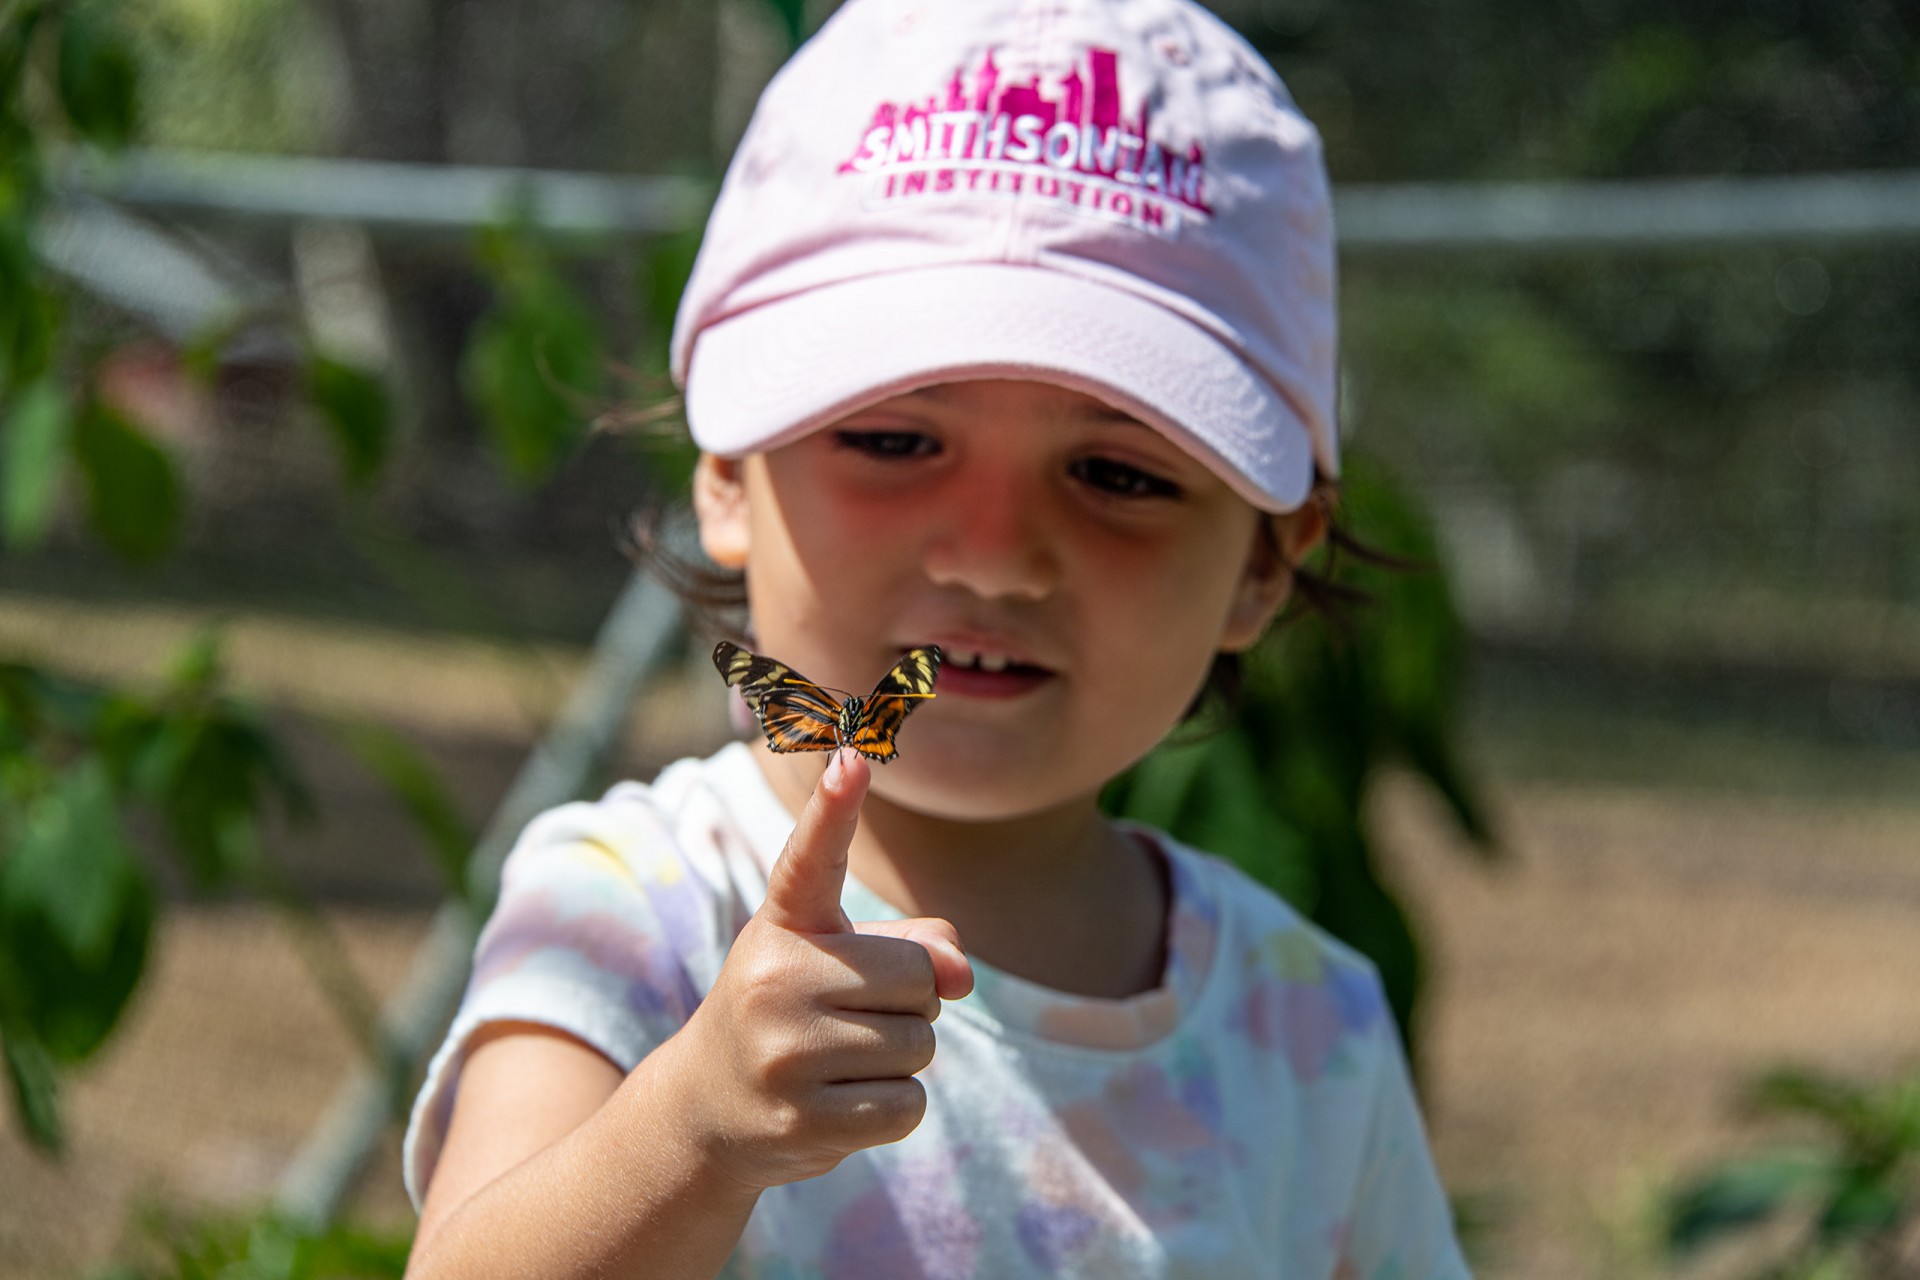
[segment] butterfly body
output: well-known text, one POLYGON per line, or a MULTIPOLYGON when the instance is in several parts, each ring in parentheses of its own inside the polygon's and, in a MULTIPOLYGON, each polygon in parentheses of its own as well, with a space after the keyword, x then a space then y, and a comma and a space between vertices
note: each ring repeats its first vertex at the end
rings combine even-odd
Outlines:
POLYGON ((941 651, 933 645, 912 649, 882 678, 869 695, 834 696, 841 692, 813 683, 783 664, 723 640, 713 650, 714 663, 728 685, 737 687, 760 723, 772 751, 799 752, 851 747, 874 761, 887 762, 898 756, 894 738, 907 717, 921 701, 931 698, 941 661, 941 651))

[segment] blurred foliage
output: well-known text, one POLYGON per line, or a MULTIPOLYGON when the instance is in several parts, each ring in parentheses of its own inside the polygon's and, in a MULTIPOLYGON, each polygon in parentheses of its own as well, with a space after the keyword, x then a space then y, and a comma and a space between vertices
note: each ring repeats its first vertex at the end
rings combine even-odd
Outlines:
POLYGON ((1752 1087, 1746 1104, 1754 1114, 1798 1121, 1818 1134, 1814 1141, 1728 1162, 1697 1176, 1670 1196, 1666 1236, 1669 1256, 1681 1261, 1725 1240, 1783 1220, 1795 1228, 1779 1254, 1754 1274, 1773 1280, 1896 1280, 1920 1277, 1920 1071, 1874 1087, 1807 1071, 1780 1070, 1763 1077, 1752 1087))
POLYGON ((122 1252, 125 1262, 91 1273, 90 1280, 396 1280, 404 1274, 412 1231, 373 1231, 347 1224, 322 1227, 294 1223, 269 1214, 229 1217, 190 1216, 151 1207, 140 1215, 132 1240, 122 1252))
POLYGON ((1524 0, 1477 0, 1471 4, 1407 4, 1389 0, 1265 0, 1226 7, 1243 34, 1272 60, 1303 109, 1321 128, 1334 181, 1587 178, 1776 173, 1880 168, 1913 164, 1920 113, 1920 13, 1897 0, 1764 0, 1679 7, 1656 0, 1593 0, 1543 9, 1524 0))
POLYGON ((43 147, 53 139, 110 148, 125 144, 132 132, 138 104, 132 55, 106 4, 28 0, 0 10, 0 419, 8 428, 0 456, 7 469, 0 490, 0 531, 9 547, 33 546, 43 537, 56 511, 55 497, 69 468, 83 477, 97 530, 108 543, 132 560, 149 560, 165 552, 179 523, 177 484, 171 459, 94 396, 92 375, 100 353, 69 337, 67 296, 38 263, 30 245, 47 196, 43 147))
POLYGON ((386 384, 370 373, 316 350, 307 355, 307 394, 323 423, 335 439, 349 484, 362 488, 369 486, 379 474, 391 448, 392 409, 386 384))
MULTIPOLYGON (((144 818, 164 832, 167 853, 188 884, 203 892, 245 891, 276 906, 293 925, 312 967, 357 1038, 379 1055, 370 1002, 316 913, 290 888, 268 854, 261 828, 270 811, 303 825, 318 818, 308 788, 292 767, 260 708, 226 690, 217 635, 209 631, 184 648, 167 678, 153 692, 107 689, 61 679, 19 663, 0 664, 0 1020, 17 1112, 35 1142, 54 1149, 61 1139, 54 1068, 84 1061, 104 1045, 141 980, 157 920, 155 887, 128 834, 144 818)), ((464 829, 431 769, 404 740, 374 727, 340 725, 335 734, 376 776, 389 783, 438 849, 450 892, 460 892, 473 833, 464 829)))
POLYGON ((1227 857, 1376 964, 1405 1043, 1414 1050, 1423 970, 1421 947, 1407 911, 1381 875, 1368 818, 1368 796, 1386 767, 1408 767, 1434 788, 1474 850, 1491 857, 1499 848, 1478 784, 1462 760, 1457 737, 1465 638, 1438 566, 1433 535, 1416 502, 1377 460, 1357 450, 1343 462, 1339 524, 1350 538, 1413 567, 1388 567, 1350 558, 1338 564, 1337 581, 1370 597, 1336 616, 1308 611, 1298 604, 1247 657, 1242 702, 1211 732, 1182 731, 1107 789, 1103 801, 1120 816, 1162 827, 1181 840, 1227 857))
MULTIPOLYGON (((298 823, 315 820, 313 802, 261 709, 227 690, 216 633, 187 644, 156 689, 114 688, 64 679, 24 663, 0 662, 0 1035, 14 1112, 33 1143, 52 1151, 62 1142, 57 1073, 96 1054, 113 1033, 141 981, 158 921, 156 886, 129 833, 146 817, 163 832, 166 851, 188 884, 203 892, 246 891, 278 908, 345 1021, 372 1053, 382 1055, 369 997, 319 916, 285 880, 265 850, 261 826, 273 810, 298 823)), ((119 148, 136 134, 140 98, 137 64, 115 6, 84 0, 42 0, 0 8, 0 424, 0 537, 11 551, 35 547, 45 538, 75 480, 94 536, 129 565, 152 566, 174 551, 188 498, 168 450, 101 391, 99 371, 109 347, 75 323, 66 286, 46 272, 29 248, 47 200, 45 151, 53 142, 119 148)), ((471 841, 431 769, 404 740, 369 726, 340 726, 338 735, 419 822, 457 894, 471 841)), ((391 411, 379 380, 309 348, 304 379, 317 419, 330 430, 352 482, 367 484, 386 458, 391 411)))
MULTIPOLYGON (((1705 631, 1741 626, 1734 600, 1766 601, 1782 623, 1829 600, 1920 601, 1920 434, 1920 249, 1911 240, 1539 256, 1376 254, 1343 262, 1343 356, 1350 386, 1345 421, 1428 494, 1507 521, 1551 600, 1528 600, 1534 626, 1561 626, 1568 606, 1588 638, 1606 635, 1600 624, 1695 616, 1705 631)), ((1774 0, 1678 7, 1653 0, 1595 0, 1545 9, 1513 0, 1452 4, 1249 0, 1222 8, 1274 65, 1323 136, 1334 182, 1707 177, 1911 168, 1920 158, 1920 9, 1890 0, 1774 0)))
POLYGON ((328 60, 334 52, 309 0, 250 0, 244 4, 209 3, 204 0, 127 0, 121 4, 119 17, 133 37, 143 101, 142 134, 158 145, 208 151, 322 153, 332 148, 344 110, 328 60))
POLYGON ((807 8, 806 0, 765 0, 779 22, 790 48, 798 47, 808 33, 807 8))
POLYGON ((545 478, 579 442, 605 360, 604 345, 594 313, 558 269, 549 250, 535 234, 524 216, 481 233, 478 258, 494 289, 494 303, 470 334, 461 369, 462 384, 478 412, 499 458, 508 472, 526 484, 545 478))
POLYGON ((1347 273, 1344 336, 1353 393, 1349 416, 1365 439, 1421 477, 1428 493, 1482 494, 1511 510, 1546 578, 1590 612, 1679 607, 1704 588, 1713 601, 1740 583, 1816 600, 1835 596, 1920 603, 1920 439, 1909 428, 1920 408, 1920 252, 1806 252, 1753 248, 1659 260, 1569 260, 1476 270, 1472 264, 1363 262, 1347 273))

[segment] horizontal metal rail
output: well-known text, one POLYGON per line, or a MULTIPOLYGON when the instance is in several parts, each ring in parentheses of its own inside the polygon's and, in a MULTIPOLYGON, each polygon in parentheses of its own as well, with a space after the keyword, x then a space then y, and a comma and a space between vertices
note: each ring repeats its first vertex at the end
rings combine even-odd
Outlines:
POLYGON ((1920 237, 1920 171, 1818 175, 1536 183, 1460 183, 1347 187, 1335 193, 1335 222, 1343 249, 1379 250, 1540 252, 1627 248, 1658 249, 1773 242, 1865 242, 1920 237))
MULTIPOLYGON (((1354 184, 1335 189, 1335 221, 1342 249, 1361 252, 1385 250, 1559 252, 1611 247, 1672 248, 1758 242, 1858 242, 1920 237, 1920 170, 1807 175, 1524 183, 1354 184)), ((697 229, 705 215, 714 188, 697 179, 312 158, 136 151, 117 158, 71 155, 60 171, 64 188, 165 215, 279 225, 312 220, 350 221, 381 235, 459 235, 500 220, 519 208, 538 227, 560 234, 641 235, 697 229)))
POLYGON ((349 221, 375 232, 402 235, 458 235, 502 221, 520 208, 534 225, 555 233, 632 235, 682 231, 701 224, 713 193, 710 183, 674 176, 635 176, 340 159, 135 150, 119 157, 70 155, 59 170, 59 186, 72 193, 95 195, 158 214, 276 226, 309 221, 349 221))

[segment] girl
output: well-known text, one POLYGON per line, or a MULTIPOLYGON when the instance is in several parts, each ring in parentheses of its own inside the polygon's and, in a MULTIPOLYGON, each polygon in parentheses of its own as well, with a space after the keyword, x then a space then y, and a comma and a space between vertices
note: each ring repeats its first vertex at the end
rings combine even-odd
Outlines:
POLYGON ((678 319, 674 356, 700 458, 693 496, 706 555, 745 576, 752 646, 824 684, 863 691, 914 646, 944 650, 936 697, 916 708, 884 768, 851 753, 776 754, 758 739, 540 816, 515 847, 463 1008, 430 1070, 406 1140, 409 1186, 424 1208, 410 1276, 883 1277, 1160 1276, 1457 1277, 1465 1274, 1375 974, 1225 863, 1101 816, 1096 796, 1186 714, 1217 663, 1256 641, 1324 533, 1335 468, 1332 231, 1318 140, 1272 73, 1233 33, 1185 0, 851 0, 768 88, 724 184, 678 319))

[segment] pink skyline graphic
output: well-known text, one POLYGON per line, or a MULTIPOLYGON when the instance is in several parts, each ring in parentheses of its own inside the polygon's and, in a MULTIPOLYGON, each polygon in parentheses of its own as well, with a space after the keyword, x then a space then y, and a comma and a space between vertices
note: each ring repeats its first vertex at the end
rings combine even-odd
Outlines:
POLYGON ((1166 148, 1151 137, 1151 104, 1144 99, 1133 118, 1124 116, 1116 51, 1089 46, 1084 57, 1050 86, 1041 72, 1019 82, 1004 78, 991 48, 970 68, 961 65, 944 87, 919 101, 883 102, 876 107, 855 154, 839 166, 841 172, 875 172, 910 166, 989 164, 1103 178, 1208 213, 1203 189, 1204 151, 1197 141, 1180 153, 1166 148))

